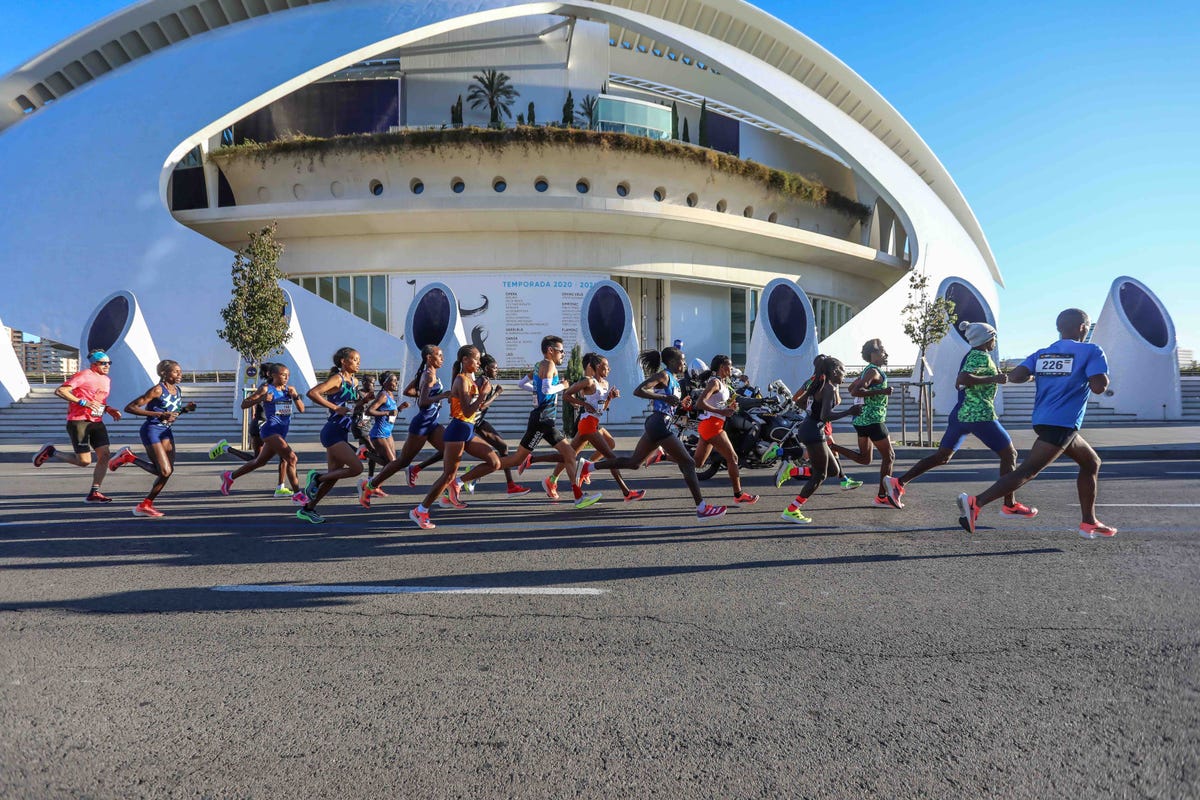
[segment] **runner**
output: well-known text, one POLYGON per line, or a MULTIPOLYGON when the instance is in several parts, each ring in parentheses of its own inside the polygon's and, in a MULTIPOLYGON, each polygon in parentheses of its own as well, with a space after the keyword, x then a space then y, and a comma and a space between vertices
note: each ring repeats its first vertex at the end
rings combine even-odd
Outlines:
POLYGON ((110 443, 107 429, 103 422, 105 412, 116 422, 122 417, 120 411, 105 404, 110 391, 109 371, 112 361, 105 351, 97 349, 88 353, 89 368, 76 373, 56 390, 56 396, 69 402, 66 427, 73 449, 73 454, 59 453, 53 444, 45 444, 33 458, 33 467, 40 467, 50 458, 80 467, 92 465, 91 450, 95 450, 96 462, 93 468, 93 482, 84 503, 101 504, 112 502, 100 490, 110 459, 110 443))
MULTIPOLYGON (((425 345, 421 351, 422 360, 417 372, 405 390, 405 395, 417 398, 417 411, 410 420, 407 437, 399 456, 384 466, 376 477, 360 481, 358 487, 359 503, 366 508, 370 507, 371 498, 387 479, 400 470, 408 467, 428 440, 438 451, 443 449, 443 427, 440 423, 440 402, 450 396, 448 392, 444 392, 436 371, 445 363, 441 348, 436 345, 425 345)), ((408 473, 408 486, 416 486, 416 470, 410 469, 408 473)))
POLYGON ((710 505, 703 499, 696 474, 695 463, 680 440, 674 421, 674 409, 681 403, 681 391, 677 376, 686 369, 686 356, 677 348, 666 348, 661 353, 651 349, 642 353, 640 359, 643 369, 649 376, 634 391, 635 396, 652 401, 652 413, 646 418, 643 434, 631 454, 623 457, 607 458, 594 464, 596 469, 637 470, 657 448, 661 448, 677 464, 695 503, 697 518, 702 520, 720 517, 726 513, 727 507, 710 505))
MULTIPOLYGON (((563 362, 565 350, 561 336, 550 335, 544 337, 541 343, 543 359, 534 366, 533 372, 536 406, 530 413, 526 430, 516 452, 500 461, 503 468, 518 467, 519 475, 534 461, 563 463, 570 480, 576 508, 585 508, 594 504, 603 496, 598 493, 583 495, 581 484, 591 469, 591 463, 577 457, 558 425, 559 411, 559 397, 566 387, 562 382, 557 367, 563 362), (556 455, 534 457, 531 452, 543 438, 557 451, 556 455)), ((541 484, 551 499, 558 499, 557 489, 548 476, 541 484)))
MULTIPOLYGON (((369 442, 369 449, 365 455, 369 467, 368 478, 373 477, 376 465, 385 466, 395 458, 395 449, 393 431, 397 413, 410 406, 407 401, 397 402, 396 395, 399 390, 399 377, 396 372, 387 371, 380 376, 380 389, 375 395, 374 399, 365 410, 365 419, 372 421, 366 437, 369 442)), ((386 496, 382 489, 376 489, 373 496, 386 496)))
MULTIPOLYGON (((1009 435, 997 418, 994 405, 997 386, 1007 383, 1008 377, 998 369, 989 353, 996 348, 996 330, 986 323, 964 321, 957 326, 972 347, 963 360, 956 381, 958 400, 948 417, 947 427, 937 451, 916 463, 902 476, 888 480, 888 500, 898 508, 904 507, 901 501, 907 484, 924 473, 950 462, 969 434, 973 435, 999 456, 1001 477, 1012 472, 1017 462, 1017 451, 1009 435)), ((1037 510, 1016 501, 1011 491, 1005 498, 1001 513, 1007 516, 1031 518, 1037 515, 1037 510)))
POLYGON ((781 516, 784 521, 797 524, 809 524, 813 520, 802 512, 802 508, 826 478, 832 475, 833 453, 827 441, 824 425, 837 419, 862 414, 862 405, 854 405, 840 412, 832 410, 841 402, 837 388, 844 380, 845 368, 841 361, 828 356, 821 364, 818 374, 819 389, 813 391, 809 414, 801 424, 798 434, 810 457, 810 473, 804 486, 781 516))
POLYGON ((894 508, 887 498, 888 488, 887 479, 891 477, 895 459, 895 454, 885 422, 889 397, 892 391, 887 376, 882 369, 888 363, 888 355, 880 339, 872 339, 865 343, 862 349, 862 358, 868 362, 867 366, 849 388, 849 393, 854 397, 864 399, 860 414, 852 421, 858 437, 858 452, 835 444, 829 444, 831 452, 842 455, 863 466, 871 465, 873 447, 879 451, 881 459, 879 486, 872 504, 878 507, 894 508))
MULTIPOLYGON (((261 427, 265 422, 264 403, 254 404, 249 425, 249 434, 251 453, 232 447, 226 439, 222 439, 209 450, 209 460, 215 460, 226 453, 244 462, 251 460, 262 451, 264 444, 261 434, 261 427)), ((277 497, 292 498, 296 489, 290 488, 287 479, 287 466, 284 459, 280 458, 278 464, 278 482, 273 494, 277 497)), ((258 373, 261 379, 256 391, 271 382, 270 377, 276 365, 271 362, 261 362, 258 373)))
MULTIPOLYGON (((495 358, 489 354, 485 354, 480 357, 480 370, 483 376, 477 379, 477 383, 481 383, 485 378, 490 386, 479 409, 475 424, 475 436, 490 445, 502 459, 509 453, 509 447, 506 441, 497 430, 485 417, 492 404, 504 391, 504 387, 496 382, 498 377, 498 364, 495 358)), ((512 497, 528 494, 530 489, 515 482, 511 467, 503 469, 507 482, 506 495, 512 497)), ((437 451, 419 465, 411 468, 411 473, 414 477, 422 470, 443 459, 443 452, 437 451)), ((475 485, 473 481, 462 486, 469 493, 473 493, 475 485)))
MULTIPOLYGON (((792 401, 798 407, 802 408, 821 387, 824 381, 823 376, 819 377, 822 362, 829 357, 820 353, 813 361, 814 375, 805 381, 799 390, 793 394, 792 401)), ((788 480, 794 478, 808 478, 811 473, 810 467, 802 467, 790 460, 784 459, 776 473, 776 487, 780 487, 788 480)), ((862 486, 862 482, 854 479, 844 472, 840 458, 830 450, 840 487, 843 491, 856 489, 862 486)), ((826 441, 831 446, 835 443, 833 437, 832 424, 827 422, 824 426, 826 441)))
POLYGON ((309 471, 304 489, 308 502, 297 511, 297 518, 316 524, 325 521, 316 511, 317 506, 339 480, 356 478, 363 470, 356 451, 348 442, 355 412, 372 398, 362 394, 356 376, 360 362, 360 354, 351 347, 341 347, 332 356, 333 365, 328 378, 307 392, 307 396, 312 402, 329 410, 329 415, 320 435, 320 440, 327 452, 327 471, 322 473, 315 469, 309 471))
POLYGON ((1009 383, 1023 383, 1036 376, 1036 391, 1032 422, 1037 438, 1026 458, 1020 465, 977 496, 959 494, 960 526, 973 534, 981 508, 997 499, 1011 495, 1064 453, 1080 466, 1077 487, 1082 517, 1077 533, 1087 539, 1116 536, 1117 528, 1100 523, 1095 514, 1100 458, 1080 433, 1089 394, 1103 394, 1109 386, 1108 367, 1104 352, 1098 345, 1084 342, 1090 323, 1088 315, 1080 309, 1070 307, 1059 314, 1056 323, 1060 339, 1052 345, 1034 352, 1007 375, 1009 383))
POLYGON ((282 463, 292 491, 289 496, 295 503, 306 503, 307 498, 300 489, 297 471, 298 456, 286 441, 293 411, 304 413, 304 404, 295 388, 289 385, 290 371, 284 364, 272 363, 267 381, 241 403, 243 409, 262 407, 264 421, 260 425, 261 448, 255 456, 231 446, 223 439, 210 450, 210 459, 225 453, 247 462, 236 470, 222 472, 220 492, 228 496, 235 480, 269 463, 273 458, 278 457, 282 463))
POLYGON ((760 497, 742 491, 738 460, 728 436, 724 431, 725 421, 737 412, 736 396, 728 382, 732 374, 732 363, 729 356, 720 354, 711 358, 709 370, 701 374, 700 381, 706 384, 697 404, 701 411, 698 428, 699 440, 694 453, 694 464, 696 469, 702 469, 712 449, 717 451, 725 461, 732 486, 734 502, 738 504, 754 504, 760 497))
MULTIPOLYGON (((578 455, 585 446, 590 444, 596 452, 596 460, 602 457, 615 458, 615 440, 607 430, 600 425, 600 414, 606 412, 611 401, 620 397, 619 389, 610 386, 607 377, 610 371, 609 361, 596 353, 587 353, 582 358, 585 376, 565 390, 563 394, 564 401, 580 409, 581 414, 577 426, 577 432, 571 442, 572 450, 578 455)), ((614 469, 611 473, 616 481, 626 502, 641 500, 645 495, 645 489, 632 490, 624 481, 619 471, 614 469)), ((563 467, 561 463, 554 468, 550 483, 555 484, 563 467)), ((590 483, 590 466, 583 482, 590 483)))
POLYGON ((134 516, 160 518, 164 514, 153 506, 155 500, 172 475, 176 456, 172 426, 181 414, 194 411, 196 407, 194 402, 184 403, 179 385, 182 375, 181 366, 174 360, 163 360, 158 363, 156 371, 161 380, 141 396, 126 405, 125 413, 146 418, 138 432, 149 460, 137 458, 129 447, 124 448, 110 460, 109 468, 113 471, 126 464, 132 463, 155 477, 152 487, 143 501, 131 511, 134 516))
POLYGON ((436 499, 443 507, 466 508, 459 495, 462 483, 474 481, 500 468, 500 460, 490 446, 475 437, 474 421, 491 385, 485 377, 480 384, 476 383, 475 373, 479 364, 479 350, 470 344, 459 349, 452 371, 453 377, 450 400, 451 421, 446 427, 443 435, 444 445, 443 452, 445 461, 442 474, 434 483, 423 501, 409 513, 410 519, 421 529, 431 529, 436 527, 429 517, 429 508, 436 499), (469 470, 460 481, 456 475, 464 450, 484 462, 469 470), (447 493, 445 497, 438 498, 443 491, 447 493))

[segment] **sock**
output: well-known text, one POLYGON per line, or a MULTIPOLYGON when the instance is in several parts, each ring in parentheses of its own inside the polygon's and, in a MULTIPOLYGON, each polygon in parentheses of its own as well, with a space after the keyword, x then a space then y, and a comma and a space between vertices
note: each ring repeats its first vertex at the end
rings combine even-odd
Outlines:
POLYGON ((700 513, 704 512, 710 506, 706 501, 702 500, 697 506, 697 512, 700 513))
POLYGON ((427 514, 428 510, 423 504, 419 504, 416 509, 418 513, 423 514, 427 514))
POLYGON ((286 489, 288 488, 286 484, 284 483, 280 483, 278 488, 281 489, 286 489))
POLYGON ((787 511, 798 511, 807 502, 807 498, 797 495, 788 507, 787 511))
POLYGON ((573 484, 572 487, 573 494, 575 499, 578 500, 582 498, 582 491, 581 487, 577 484, 573 484))
POLYGON ((98 493, 100 490, 100 484, 96 483, 94 483, 91 487, 91 492, 94 493, 98 493))

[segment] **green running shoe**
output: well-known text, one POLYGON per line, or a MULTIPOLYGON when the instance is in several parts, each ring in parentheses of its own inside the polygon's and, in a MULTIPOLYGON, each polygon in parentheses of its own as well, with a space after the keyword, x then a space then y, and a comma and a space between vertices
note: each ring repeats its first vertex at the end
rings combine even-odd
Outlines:
POLYGON ((293 493, 289 487, 285 486, 280 486, 274 490, 274 497, 284 497, 288 498, 292 497, 293 493))
POLYGON ((791 471, 795 465, 789 460, 784 460, 781 464, 776 473, 775 478, 776 487, 779 488, 789 480, 791 471))
POLYGON ((304 492, 310 500, 315 498, 319 489, 319 471, 315 469, 311 469, 307 474, 304 492))
POLYGON ((862 481, 855 480, 846 476, 840 482, 840 486, 842 490, 851 490, 859 488, 863 485, 862 481))
POLYGON ((229 444, 226 439, 222 439, 211 448, 208 454, 209 459, 213 461, 229 450, 229 444))
POLYGON ((313 510, 309 510, 303 507, 301 507, 296 514, 297 518, 307 521, 314 524, 320 524, 325 521, 323 517, 313 510))
POLYGON ((798 510, 786 510, 781 513, 781 519, 788 522, 796 524, 808 524, 812 522, 812 519, 798 510))

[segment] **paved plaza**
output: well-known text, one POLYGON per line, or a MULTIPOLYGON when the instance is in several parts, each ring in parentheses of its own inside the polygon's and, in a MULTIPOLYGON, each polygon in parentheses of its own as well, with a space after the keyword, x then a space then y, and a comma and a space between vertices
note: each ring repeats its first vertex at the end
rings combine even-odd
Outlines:
MULTIPOLYGON (((1122 529, 1114 540, 1080 540, 1072 466, 1055 464, 1021 496, 1043 512, 1032 522, 1005 518, 989 507, 973 537, 958 529, 952 498, 991 480, 995 464, 969 457, 911 484, 904 512, 869 507, 870 489, 823 488, 811 503, 813 526, 789 526, 777 517, 796 487, 775 488, 766 471, 748 471, 747 485, 762 501, 698 525, 673 465, 639 471, 630 482, 649 491, 644 503, 624 504, 604 478, 605 502, 582 512, 538 498, 503 499, 497 483, 482 485, 465 511, 435 511, 436 531, 418 531, 404 516, 418 492, 399 485, 367 512, 340 486, 321 507, 330 522, 316 527, 295 519, 287 502, 269 497, 271 476, 264 472, 240 480, 229 498, 216 493, 219 465, 189 454, 157 505, 169 515, 154 521, 129 514, 150 481, 135 468, 108 477, 109 508, 81 504, 89 473, 57 464, 35 471, 10 453, 0 471, 5 493, 0 524, 0 797, 643 797, 1196 796, 1200 782, 1199 460, 1107 460, 1102 474, 1100 518, 1122 529)), ((704 486, 717 499, 729 493, 723 472, 704 486)))

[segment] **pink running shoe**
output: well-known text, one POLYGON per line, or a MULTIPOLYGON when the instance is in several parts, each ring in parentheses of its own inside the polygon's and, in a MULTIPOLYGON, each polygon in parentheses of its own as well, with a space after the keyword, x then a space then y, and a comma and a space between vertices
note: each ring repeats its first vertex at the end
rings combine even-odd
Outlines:
POLYGON ((1087 539, 1093 539, 1097 537, 1112 537, 1116 535, 1118 531, 1116 528, 1100 523, 1093 524, 1087 523, 1081 523, 1078 532, 1081 537, 1087 539))
POLYGON ((420 529, 432 529, 437 526, 430 520, 429 512, 421 512, 415 508, 409 512, 409 517, 420 529))
POLYGON ((549 477, 542 479, 542 486, 548 498, 552 500, 558 500, 559 498, 556 482, 549 477))
POLYGON ((899 505, 894 505, 888 497, 881 497, 877 496, 873 498, 872 506, 890 509, 898 509, 903 508, 903 504, 899 505))
POLYGON ((389 496, 380 488, 374 488, 369 491, 373 497, 384 497, 389 496))
POLYGON ((117 454, 110 459, 108 466, 109 470, 114 472, 120 467, 134 462, 136 457, 132 449, 127 446, 121 449, 117 454))
POLYGON ((229 495, 234 482, 231 471, 226 471, 221 474, 221 481, 220 492, 224 495, 229 495))
POLYGON ((896 477, 888 476, 885 481, 888 502, 896 508, 904 508, 901 500, 906 491, 904 487, 896 477))
POLYGON ((370 508, 372 492, 368 479, 363 479, 358 482, 357 489, 359 505, 365 508, 370 508))
POLYGON ((55 455, 57 449, 51 444, 45 444, 33 458, 32 462, 34 467, 41 467, 44 463, 55 455))
POLYGON ((594 470, 594 466, 592 462, 581 457, 577 460, 577 473, 579 480, 579 485, 589 485, 591 481, 591 475, 594 470))
POLYGON ((980 510, 976 502, 976 498, 965 493, 961 493, 958 497, 957 501, 958 507, 961 513, 959 520, 960 525, 969 533, 975 533, 976 527, 976 523, 980 510))
POLYGON ((421 469, 419 465, 410 465, 407 469, 407 478, 408 486, 413 489, 416 485, 417 476, 421 469))
POLYGON ((1000 512, 1005 516, 1025 518, 1031 518, 1036 517, 1038 513, 1038 509, 1034 507, 1029 507, 1019 502, 1016 502, 1012 505, 1003 505, 1000 512))
POLYGON ((652 466, 662 461, 664 457, 664 451, 660 448, 658 448, 650 455, 644 463, 645 466, 652 466))
POLYGON ((760 499, 758 495, 753 495, 743 491, 742 493, 735 497, 735 503, 742 505, 747 505, 756 503, 760 499))
POLYGON ((106 504, 112 502, 112 498, 107 497, 97 490, 91 490, 84 500, 85 504, 106 504))
POLYGON ((532 453, 529 453, 518 467, 517 472, 518 475, 522 475, 524 471, 530 467, 532 463, 532 453))
POLYGON ((701 520, 715 518, 723 516, 727 512, 727 507, 723 506, 706 505, 703 511, 697 510, 697 518, 701 520))
POLYGON ((367 447, 361 444, 357 452, 357 456, 358 460, 363 461, 367 461, 368 454, 367 447))
POLYGON ((144 500, 131 511, 134 516, 154 518, 164 517, 163 513, 154 508, 151 502, 144 500))
POLYGON ((506 496, 517 496, 526 494, 531 491, 528 487, 514 483, 510 483, 507 488, 506 496))
POLYGON ((647 490, 641 489, 631 489, 629 493, 625 495, 624 500, 626 502, 631 502, 640 500, 644 498, 647 490))
POLYGON ((291 496, 290 500, 295 504, 303 506, 307 504, 308 498, 306 494, 302 491, 298 491, 291 496))
POLYGON ((446 492, 451 501, 456 508, 465 508, 466 504, 462 502, 461 498, 462 484, 459 478, 455 477, 447 484, 446 492))

